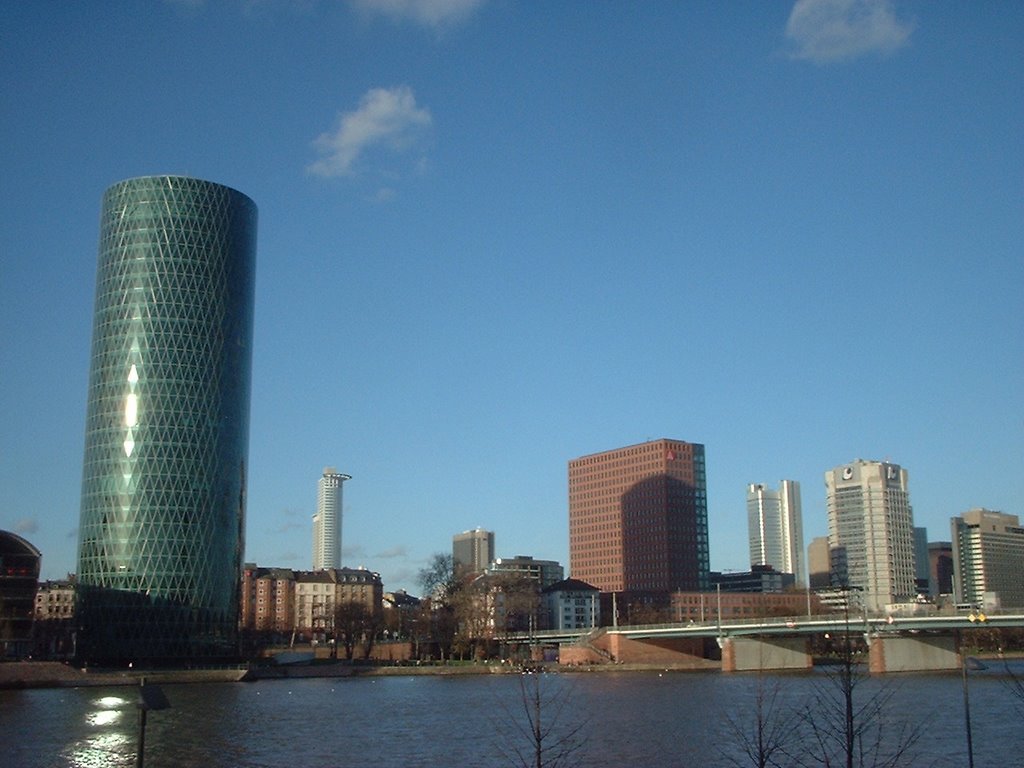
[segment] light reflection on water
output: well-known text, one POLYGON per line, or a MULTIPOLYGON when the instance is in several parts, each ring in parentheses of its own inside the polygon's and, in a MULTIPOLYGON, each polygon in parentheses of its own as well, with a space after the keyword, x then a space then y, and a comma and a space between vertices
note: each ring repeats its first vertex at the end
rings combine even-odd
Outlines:
POLYGON ((86 735, 66 747, 62 754, 65 764, 72 768, 105 768, 109 766, 126 766, 135 764, 134 753, 135 741, 129 733, 127 724, 117 725, 126 721, 131 722, 136 709, 129 699, 114 695, 104 695, 89 701, 90 707, 83 715, 83 720, 88 729, 86 735))
POLYGON ((119 733, 106 733, 86 738, 67 749, 66 754, 66 765, 76 768, 107 768, 113 766, 124 766, 135 765, 134 746, 126 735, 119 733))
POLYGON ((86 717, 87 724, 94 726, 103 726, 110 725, 117 722, 120 718, 121 712, 107 710, 88 714, 86 717))
MULTIPOLYGON (((448 677, 380 677, 267 681, 247 684, 163 685, 172 708, 149 714, 146 736, 146 767, 195 766, 222 768, 298 765, 308 768, 467 766, 486 768, 514 765, 514 748, 524 746, 520 729, 524 704, 518 676, 456 676, 448 677)), ((697 767, 727 765, 739 754, 735 728, 751 726, 759 692, 767 685, 777 692, 779 709, 813 715, 814 689, 824 680, 819 674, 765 676, 710 673, 586 673, 542 676, 544 697, 562 690, 568 695, 555 727, 579 727, 582 743, 571 764, 591 768, 620 765, 697 767)), ((81 768, 134 766, 138 729, 135 691, 123 689, 0 691, 0 724, 13 768, 81 768)), ((895 734, 904 720, 926 724, 910 765, 949 768, 966 764, 961 683, 957 674, 876 677, 865 681, 858 695, 889 685, 893 693, 886 734, 895 734)), ((969 678, 976 768, 1001 767, 1023 747, 1021 702, 1012 696, 997 668, 969 678)))

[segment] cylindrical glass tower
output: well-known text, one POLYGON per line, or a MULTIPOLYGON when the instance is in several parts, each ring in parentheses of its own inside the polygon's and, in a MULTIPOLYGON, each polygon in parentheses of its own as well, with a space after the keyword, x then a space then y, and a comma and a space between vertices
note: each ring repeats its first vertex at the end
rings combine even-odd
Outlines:
POLYGON ((78 565, 78 651, 82 661, 118 663, 132 661, 171 662, 235 653, 245 503, 257 213, 254 201, 233 189, 201 180, 170 175, 128 179, 109 188, 103 199, 86 427, 78 565))

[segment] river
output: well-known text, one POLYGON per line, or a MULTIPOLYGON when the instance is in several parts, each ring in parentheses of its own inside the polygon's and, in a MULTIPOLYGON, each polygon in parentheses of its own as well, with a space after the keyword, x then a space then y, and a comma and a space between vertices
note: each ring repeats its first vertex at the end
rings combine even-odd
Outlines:
MULTIPOLYGON (((723 674, 716 672, 612 672, 533 675, 362 677, 339 679, 302 679, 162 686, 172 708, 148 713, 145 755, 147 768, 300 766, 306 768, 453 766, 502 767, 520 765, 515 751, 530 755, 533 741, 524 733, 526 702, 532 711, 535 690, 540 693, 542 723, 554 725, 547 746, 561 740, 575 748, 567 765, 597 768, 616 766, 711 766, 752 765, 741 756, 747 738, 737 735, 737 728, 750 732, 757 721, 757 700, 764 702, 765 722, 800 725, 803 747, 812 744, 808 723, 826 724, 833 708, 819 702, 832 683, 823 671, 784 675, 723 674)), ((16 768, 114 768, 134 766, 139 723, 135 688, 0 690, 0 765, 16 768)), ((903 765, 943 768, 967 765, 962 679, 956 674, 918 674, 865 678, 856 690, 857 702, 890 697, 866 735, 880 734, 885 749, 900 743, 904 727, 920 726, 921 734, 903 765)), ((969 692, 976 768, 1024 766, 1024 701, 1011 692, 1003 666, 995 661, 986 669, 969 673, 969 692)), ((1017 662, 1014 671, 1024 677, 1024 666, 1017 662)))

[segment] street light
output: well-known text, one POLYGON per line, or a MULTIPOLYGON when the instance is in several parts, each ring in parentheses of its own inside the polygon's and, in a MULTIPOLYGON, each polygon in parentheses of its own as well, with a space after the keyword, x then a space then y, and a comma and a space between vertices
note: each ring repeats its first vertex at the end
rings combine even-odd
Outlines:
MULTIPOLYGON (((975 671, 988 668, 975 657, 969 657, 965 655, 963 646, 962 635, 958 632, 960 643, 962 686, 964 705, 965 726, 968 756, 968 768, 973 768, 974 764, 973 757, 973 749, 968 684, 968 669, 975 671)), ((984 622, 988 619, 984 614, 979 612, 978 616, 973 613, 967 618, 973 623, 977 621, 984 622)))
POLYGON ((170 708, 170 704, 160 687, 154 685, 146 686, 144 676, 140 681, 139 695, 137 705, 140 711, 139 728, 139 733, 136 764, 137 768, 142 768, 144 764, 145 733, 147 713, 150 709, 155 711, 170 708))

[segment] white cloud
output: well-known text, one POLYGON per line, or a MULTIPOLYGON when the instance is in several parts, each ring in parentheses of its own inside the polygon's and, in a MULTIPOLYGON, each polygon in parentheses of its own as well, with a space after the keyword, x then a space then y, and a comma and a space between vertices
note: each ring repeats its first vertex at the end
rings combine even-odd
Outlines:
POLYGON ((396 191, 392 188, 388 187, 380 187, 370 199, 373 203, 383 204, 387 203, 395 199, 397 195, 396 191))
POLYGON ((374 555, 374 559, 382 559, 405 558, 408 556, 407 547, 404 545, 397 545, 395 546, 384 550, 374 555))
POLYGON ((366 553, 365 548, 361 545, 350 546, 342 547, 341 553, 343 561, 347 561, 354 558, 366 558, 366 553))
POLYGON ((438 27, 464 20, 483 4, 484 0, 350 0, 356 7, 370 13, 380 13, 399 21, 410 20, 427 26, 438 27))
POLYGON ((313 145, 323 156, 308 167, 309 172, 321 176, 332 177, 352 174, 354 164, 361 154, 374 146, 383 146, 395 152, 409 148, 421 132, 431 125, 432 119, 428 109, 417 107, 412 90, 407 85, 389 89, 372 89, 363 97, 357 110, 339 115, 337 130, 319 135, 313 145))
POLYGON ((309 524, 305 515, 293 509, 285 509, 280 512, 279 521, 273 528, 267 529, 276 534, 281 534, 286 533, 291 530, 306 528, 309 524))
POLYGON ((20 535, 35 534, 39 529, 37 521, 31 518, 24 518, 16 522, 14 526, 14 532, 20 535))
POLYGON ((905 44, 913 29, 913 23, 896 18, 891 0, 797 0, 791 12, 786 28, 786 37, 796 45, 792 57, 822 63, 851 59, 867 53, 889 53, 905 44))

